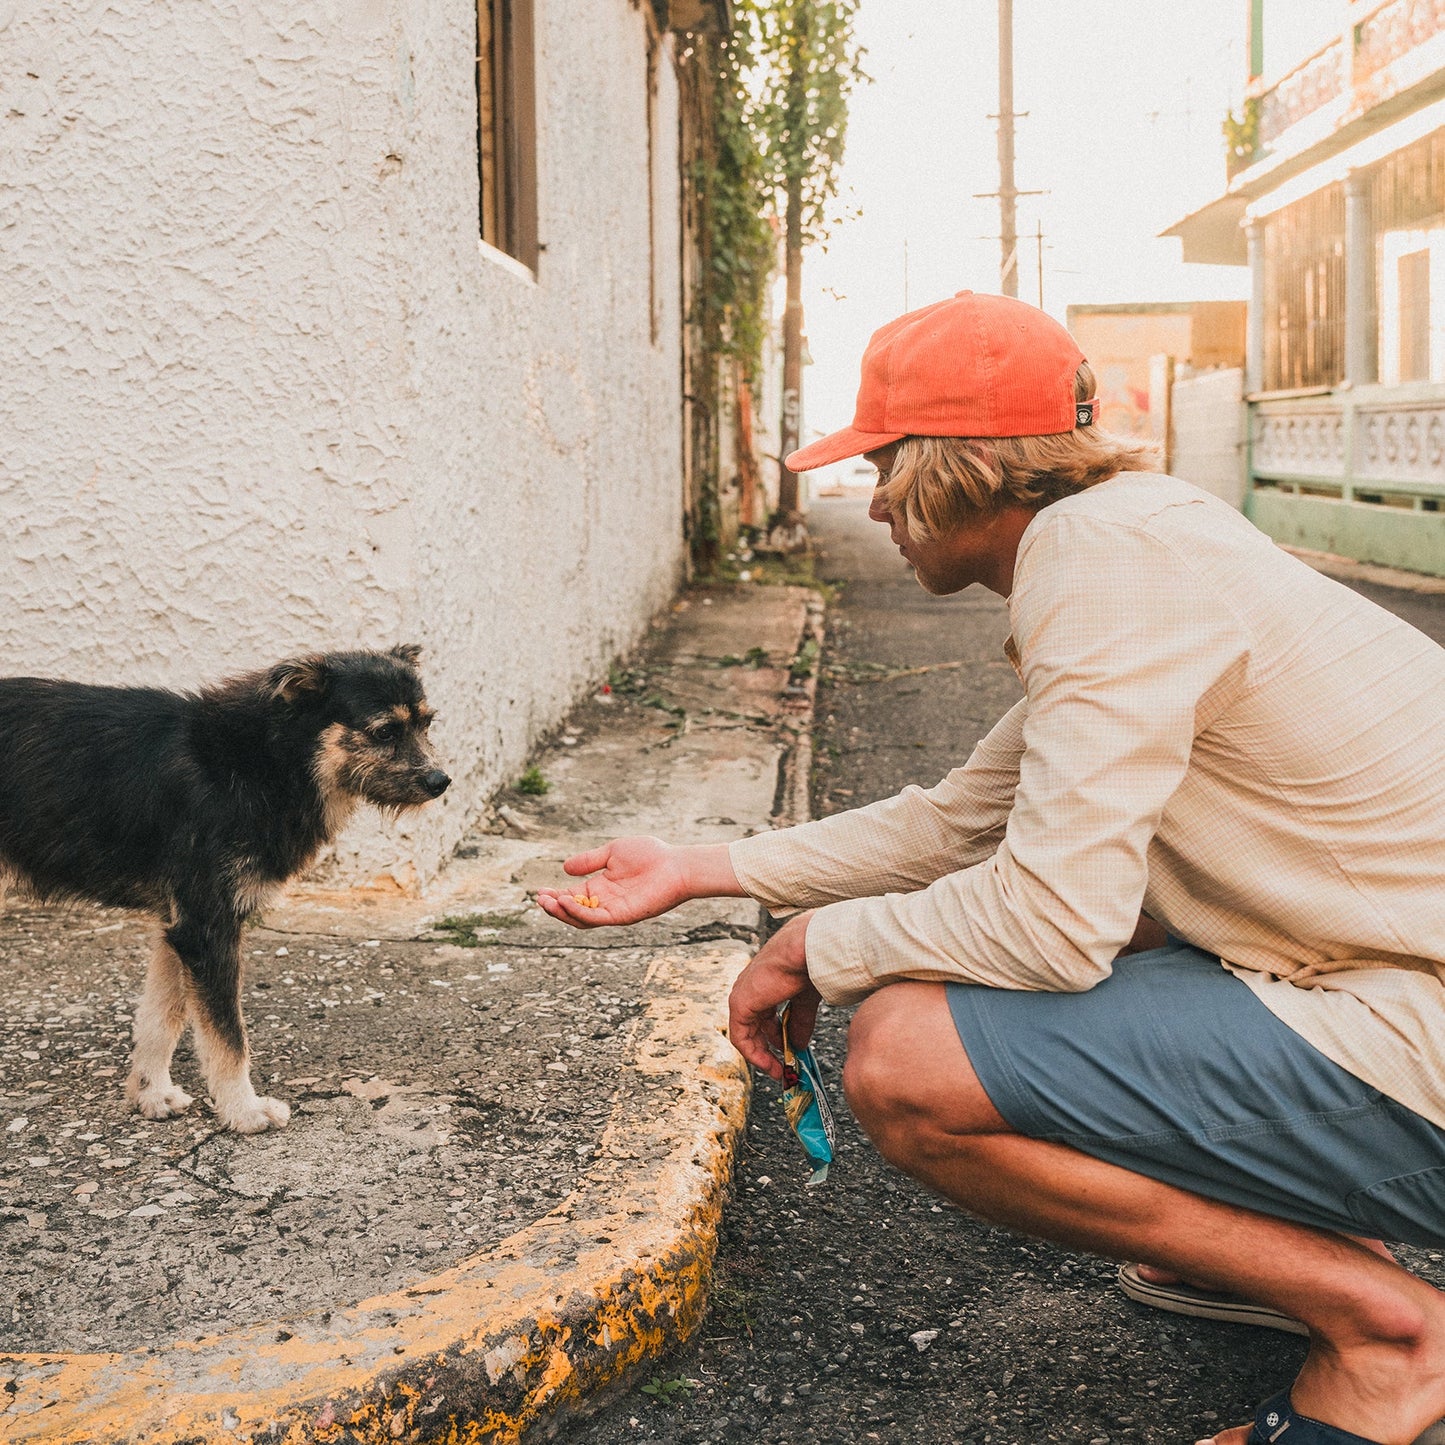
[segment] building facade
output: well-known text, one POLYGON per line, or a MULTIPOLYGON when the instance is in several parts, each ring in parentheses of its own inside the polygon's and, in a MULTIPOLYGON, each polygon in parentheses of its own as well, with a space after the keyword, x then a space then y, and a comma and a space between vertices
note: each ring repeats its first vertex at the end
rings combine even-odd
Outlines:
POLYGON ((1320 8, 1338 18, 1323 46, 1271 75, 1263 71, 1264 36, 1273 0, 1251 0, 1251 77, 1242 115, 1229 117, 1230 176, 1225 193, 1164 233, 1182 237, 1184 260, 1248 265, 1252 277, 1245 373, 1249 444, 1247 509, 1257 523, 1281 542, 1428 573, 1445 574, 1445 0, 1340 0, 1320 8))
POLYGON ((440 754, 455 783, 440 804, 397 826, 356 822, 323 870, 339 880, 415 889, 437 871, 493 790, 515 777, 530 747, 669 599, 684 571, 683 336, 685 309, 679 78, 690 25, 719 24, 723 0, 667 4, 506 0, 438 7, 411 0, 258 0, 245 7, 197 7, 179 0, 118 0, 98 8, 0 4, 0 228, 6 259, 0 282, 0 642, 7 672, 183 687, 310 650, 420 642, 440 754))
POLYGON ((1244 493, 1243 449, 1240 443, 1241 382, 1247 307, 1240 301, 1190 301, 1068 306, 1066 324, 1090 362, 1096 381, 1102 427, 1113 433, 1152 439, 1161 445, 1166 469, 1240 507, 1244 493))

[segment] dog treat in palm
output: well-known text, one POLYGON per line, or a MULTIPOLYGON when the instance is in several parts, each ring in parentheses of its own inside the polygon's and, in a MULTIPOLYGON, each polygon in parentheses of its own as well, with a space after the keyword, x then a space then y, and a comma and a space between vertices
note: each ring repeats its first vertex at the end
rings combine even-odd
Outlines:
POLYGON ((575 901, 582 906, 588 908, 596 908, 601 906, 600 900, 589 893, 578 895, 574 895, 575 901))
POLYGON ((832 1112, 822 1088, 820 1070, 809 1048, 793 1048, 788 1035, 790 1004, 784 1004, 779 1014, 781 1035, 784 1091, 782 1101, 788 1122, 799 1139, 814 1167, 808 1186, 819 1184, 826 1180, 833 1157, 835 1126, 832 1112))

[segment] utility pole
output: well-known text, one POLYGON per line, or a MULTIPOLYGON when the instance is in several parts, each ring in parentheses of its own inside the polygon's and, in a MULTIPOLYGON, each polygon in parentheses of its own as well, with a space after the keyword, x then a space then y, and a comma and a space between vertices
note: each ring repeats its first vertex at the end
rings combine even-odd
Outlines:
POLYGON ((1036 222, 1037 262, 1037 287, 1038 295, 1037 304, 1039 309, 1043 311, 1043 258, 1044 242, 1041 219, 1036 222))
POLYGON ((1004 295, 1017 298, 1018 286, 1015 177, 1014 172, 1014 145, 1012 0, 998 0, 999 115, 998 138, 1001 264, 1000 289, 1004 295))
POLYGON ((1047 194, 1043 191, 1019 191, 1015 186, 1014 163, 1014 120, 1024 114, 1013 111, 1013 70, 1012 0, 998 0, 999 96, 998 129, 999 189, 992 193, 975 193, 975 198, 998 198, 1000 207, 1000 290, 1005 295, 1016 298, 1018 294, 1018 275, 1016 203, 1019 196, 1047 194))

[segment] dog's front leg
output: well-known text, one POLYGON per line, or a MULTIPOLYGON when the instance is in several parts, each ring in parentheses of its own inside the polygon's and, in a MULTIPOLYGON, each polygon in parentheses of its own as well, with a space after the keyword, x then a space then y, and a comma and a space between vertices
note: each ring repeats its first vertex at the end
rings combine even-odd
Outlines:
POLYGON ((163 933, 156 938, 134 1024, 132 1065, 125 1087, 126 1099, 148 1119, 159 1120, 184 1112, 194 1100, 171 1081, 170 1069, 173 1053, 185 1025, 190 1002, 190 984, 186 968, 163 933))
POLYGON ((290 1108, 279 1100, 258 1096, 252 1087, 246 1032, 241 1010, 240 920, 197 910, 189 913, 183 903, 177 920, 166 934, 190 974, 192 1015, 198 1052, 217 1117, 223 1127, 246 1134, 287 1126, 290 1108))

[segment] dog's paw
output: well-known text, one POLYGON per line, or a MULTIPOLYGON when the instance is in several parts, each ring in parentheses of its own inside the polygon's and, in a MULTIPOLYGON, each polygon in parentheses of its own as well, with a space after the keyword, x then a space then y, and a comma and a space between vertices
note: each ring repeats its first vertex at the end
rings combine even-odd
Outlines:
POLYGON ((126 1097, 135 1109, 148 1119, 159 1121, 184 1113, 193 1103, 193 1097, 169 1081, 151 1082, 132 1074, 126 1084, 126 1097))
POLYGON ((273 1129, 285 1128, 289 1122, 291 1110, 287 1104, 279 1100, 267 1097, 254 1097, 249 1103, 237 1107, 221 1118, 222 1127, 241 1134, 254 1134, 273 1129))

